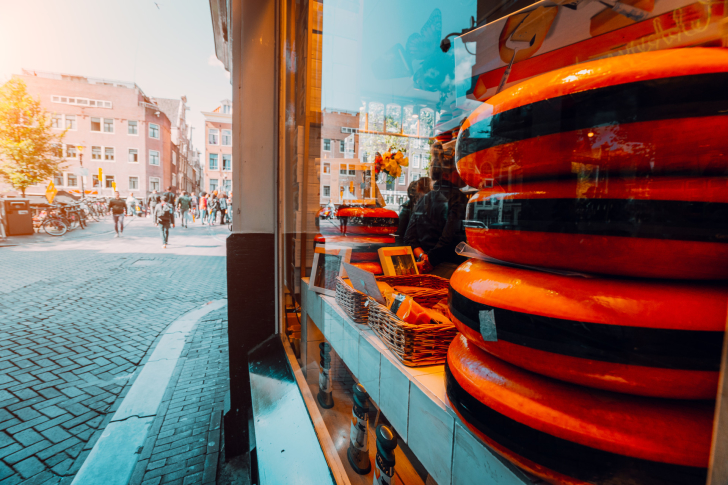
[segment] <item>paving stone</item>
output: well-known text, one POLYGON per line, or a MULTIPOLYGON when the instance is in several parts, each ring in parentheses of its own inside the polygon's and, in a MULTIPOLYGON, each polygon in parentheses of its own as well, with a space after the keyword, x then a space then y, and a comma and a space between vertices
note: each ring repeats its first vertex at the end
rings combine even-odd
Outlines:
POLYGON ((20 474, 24 478, 28 478, 41 472, 45 470, 45 466, 36 457, 30 457, 13 466, 14 470, 20 474))

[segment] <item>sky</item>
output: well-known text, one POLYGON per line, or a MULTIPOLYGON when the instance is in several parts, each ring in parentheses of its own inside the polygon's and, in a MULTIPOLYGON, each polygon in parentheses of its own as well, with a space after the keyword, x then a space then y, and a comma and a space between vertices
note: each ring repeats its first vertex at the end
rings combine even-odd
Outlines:
POLYGON ((200 111, 213 111, 223 99, 232 99, 230 76, 215 56, 209 0, 0 0, 0 83, 4 83, 14 74, 20 74, 21 68, 130 82, 136 82, 147 96, 173 98, 186 95, 188 100, 188 124, 194 127, 193 144, 204 153, 204 118, 200 111))

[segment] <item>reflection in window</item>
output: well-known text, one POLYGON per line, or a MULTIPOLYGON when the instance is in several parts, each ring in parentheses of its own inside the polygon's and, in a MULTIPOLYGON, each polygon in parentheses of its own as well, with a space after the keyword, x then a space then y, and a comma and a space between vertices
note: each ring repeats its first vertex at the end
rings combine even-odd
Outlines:
POLYGON ((389 133, 400 133, 402 128, 401 123, 401 114, 402 110, 400 105, 395 104, 388 104, 386 107, 386 131, 389 133))
POLYGON ((382 132, 384 129, 384 105, 381 103, 373 102, 369 103, 368 124, 368 130, 371 131, 382 132))
POLYGON ((366 126, 367 122, 366 105, 363 106, 359 108, 359 129, 362 130, 366 130, 367 128, 366 126))
POLYGON ((411 105, 403 107, 403 111, 404 115, 403 120, 403 134, 408 135, 417 135, 417 128, 418 116, 414 112, 414 107, 411 105))
POLYGON ((419 118, 420 124, 420 129, 419 136, 424 136, 429 137, 433 136, 434 132, 434 127, 435 121, 434 110, 427 108, 423 108, 425 109, 420 110, 419 118))

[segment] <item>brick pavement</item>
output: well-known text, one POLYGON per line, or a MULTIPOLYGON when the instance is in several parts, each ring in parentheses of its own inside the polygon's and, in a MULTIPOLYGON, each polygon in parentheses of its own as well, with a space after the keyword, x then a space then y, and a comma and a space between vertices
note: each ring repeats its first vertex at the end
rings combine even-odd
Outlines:
POLYGON ((208 301, 226 297, 224 245, 225 229, 217 226, 213 231, 196 225, 188 230, 178 228, 172 231, 170 250, 161 250, 157 229, 145 219, 128 227, 122 239, 112 239, 106 234, 76 240, 57 238, 57 242, 0 248, 0 373, 0 485, 13 484, 69 483, 120 402, 155 340, 173 320, 208 301))
POLYGON ((221 443, 221 425, 225 396, 229 386, 227 340, 227 307, 209 315, 201 321, 188 339, 149 435, 142 451, 130 485, 182 484, 182 485, 215 483, 221 443))

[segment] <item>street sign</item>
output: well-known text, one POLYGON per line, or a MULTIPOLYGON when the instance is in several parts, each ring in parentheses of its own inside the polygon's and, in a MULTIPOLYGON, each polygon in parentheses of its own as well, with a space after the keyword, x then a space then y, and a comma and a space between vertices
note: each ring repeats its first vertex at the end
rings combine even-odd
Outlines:
POLYGON ((48 201, 49 204, 52 204, 55 197, 58 191, 55 187, 53 181, 51 181, 48 186, 45 193, 45 196, 48 201))
POLYGON ((80 167, 76 169, 76 174, 80 176, 84 176, 84 177, 89 175, 89 172, 88 168, 80 167))
POLYGON ((83 152, 84 148, 85 147, 80 145, 76 147, 78 152, 81 153, 83 152))
POLYGON ((116 191, 116 183, 114 182, 112 182, 112 186, 114 191, 116 191))
POLYGON ((103 179, 103 172, 102 168, 99 168, 98 171, 99 182, 101 182, 103 179))

